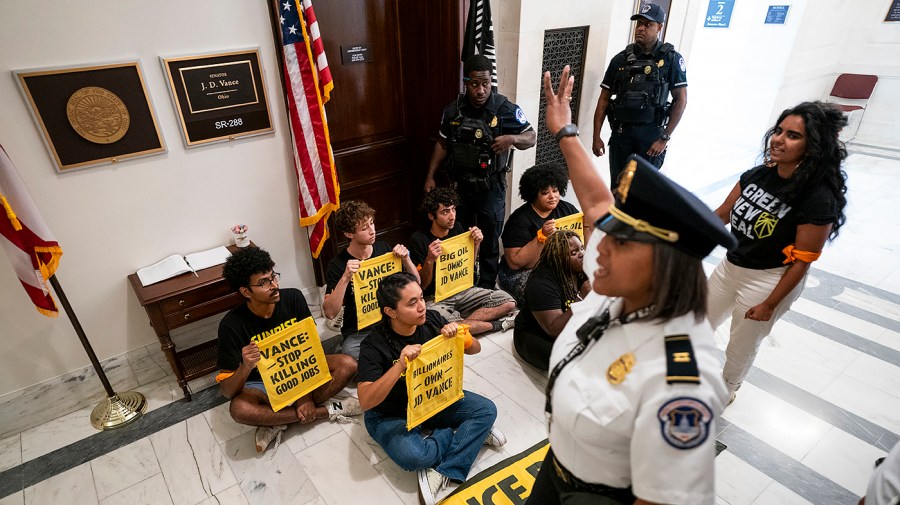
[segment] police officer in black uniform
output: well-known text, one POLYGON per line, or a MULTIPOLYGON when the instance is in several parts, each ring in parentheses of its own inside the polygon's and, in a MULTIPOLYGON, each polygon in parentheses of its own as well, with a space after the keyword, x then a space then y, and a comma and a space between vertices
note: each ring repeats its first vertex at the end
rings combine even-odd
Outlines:
POLYGON ((668 141, 681 119, 687 103, 686 65, 683 58, 672 45, 658 40, 658 35, 667 16, 659 5, 645 2, 638 13, 630 18, 636 22, 635 41, 612 59, 601 84, 601 93, 594 116, 593 154, 601 157, 607 149, 600 135, 604 119, 608 117, 612 131, 609 142, 611 183, 615 184, 630 154, 640 155, 658 168, 662 166, 668 141), (673 100, 668 102, 670 92, 673 100))
POLYGON ((444 109, 439 136, 430 161, 424 188, 427 192, 435 187, 434 177, 437 170, 446 161, 447 174, 460 196, 456 217, 464 228, 478 226, 484 234, 479 261, 480 273, 479 287, 495 289, 499 258, 499 240, 505 216, 505 174, 508 170, 511 148, 523 150, 535 146, 536 134, 521 108, 502 95, 492 92, 491 83, 492 63, 484 55, 473 55, 466 60, 463 67, 465 92, 444 109))

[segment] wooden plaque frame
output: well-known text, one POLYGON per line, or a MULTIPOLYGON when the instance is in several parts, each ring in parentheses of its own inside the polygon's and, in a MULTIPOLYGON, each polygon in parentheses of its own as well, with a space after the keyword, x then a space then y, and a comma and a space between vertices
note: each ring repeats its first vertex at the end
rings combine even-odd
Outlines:
POLYGON ((58 172, 62 173, 72 170, 118 162, 123 160, 166 152, 166 146, 157 121, 155 110, 147 90, 141 66, 137 59, 100 65, 22 70, 12 71, 58 172), (73 113, 80 108, 81 113, 73 113))
POLYGON ((190 148, 199 145, 274 132, 268 101, 260 55, 258 47, 219 53, 160 58, 175 108, 178 115, 186 147, 190 148))

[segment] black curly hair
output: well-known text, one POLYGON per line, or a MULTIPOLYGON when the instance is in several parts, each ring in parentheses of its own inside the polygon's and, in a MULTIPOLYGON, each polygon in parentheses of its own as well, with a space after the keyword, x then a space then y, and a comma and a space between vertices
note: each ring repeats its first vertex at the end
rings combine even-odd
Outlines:
POLYGON ((768 158, 769 141, 782 121, 789 116, 799 116, 804 122, 806 133, 806 150, 804 158, 779 196, 786 202, 790 202, 799 195, 806 193, 823 184, 830 190, 837 202, 838 212, 830 233, 829 240, 836 238, 839 230, 846 220, 844 210, 847 204, 846 194, 847 190, 846 181, 848 176, 841 166, 848 154, 844 144, 838 137, 840 130, 848 124, 847 118, 835 104, 814 101, 801 103, 796 106, 783 111, 773 127, 766 132, 763 142, 764 153, 768 158))
POLYGON ((248 287, 252 275, 259 274, 265 274, 272 270, 274 266, 274 262, 268 252, 257 247, 248 247, 240 249, 229 257, 225 263, 223 271, 223 276, 230 285, 236 290, 242 287, 248 287))
POLYGON ((544 163, 532 167, 526 170, 522 176, 519 183, 519 194, 525 202, 532 203, 536 200, 541 191, 549 187, 553 187, 557 189, 562 197, 565 195, 569 179, 566 169, 558 164, 554 163, 544 163))
POLYGON ((420 212, 437 216, 436 215, 442 205, 446 207, 459 205, 459 197, 457 193, 454 189, 447 187, 439 187, 425 193, 422 203, 420 207, 420 212))

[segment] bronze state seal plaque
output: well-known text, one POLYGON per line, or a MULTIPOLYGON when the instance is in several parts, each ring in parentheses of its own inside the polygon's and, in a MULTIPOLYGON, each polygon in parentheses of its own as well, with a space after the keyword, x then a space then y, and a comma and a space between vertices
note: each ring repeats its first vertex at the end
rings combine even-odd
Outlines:
POLYGON ((70 124, 79 135, 88 141, 99 144, 111 144, 121 139, 128 130, 130 123, 130 116, 127 108, 122 100, 114 93, 101 87, 89 86, 75 91, 70 97, 67 103, 67 116, 70 124))

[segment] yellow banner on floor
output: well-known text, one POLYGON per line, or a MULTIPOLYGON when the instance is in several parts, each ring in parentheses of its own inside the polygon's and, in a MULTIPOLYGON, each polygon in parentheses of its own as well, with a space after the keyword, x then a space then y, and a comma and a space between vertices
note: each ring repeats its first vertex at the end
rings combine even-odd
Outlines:
POLYGON ((441 240, 441 253, 436 262, 434 277, 435 287, 435 301, 443 300, 473 286, 474 282, 475 249, 474 240, 470 233, 463 233, 447 240, 441 240))
POLYGON ((376 290, 382 278, 402 270, 402 264, 400 258, 396 256, 391 251, 377 257, 361 261, 359 270, 353 275, 354 294, 357 314, 357 329, 361 330, 381 320, 381 312, 376 297, 376 290))
POLYGON ((545 440, 523 452, 498 463, 474 476, 438 504, 440 505, 521 505, 529 497, 542 463, 549 449, 549 442, 545 440))
POLYGON ((289 326, 257 343, 260 350, 261 358, 257 365, 272 407, 276 412, 292 404, 331 379, 323 348, 317 332, 315 321, 311 316, 297 323, 289 326))
POLYGON ((463 377, 464 333, 460 330, 455 338, 446 338, 442 334, 425 343, 416 359, 408 363, 405 375, 408 399, 407 416, 407 427, 409 431, 463 397, 462 383, 463 377))
POLYGON ((584 217, 582 212, 578 212, 578 213, 563 217, 555 220, 555 228, 558 230, 570 230, 576 232, 583 244, 584 242, 583 217, 584 217))

